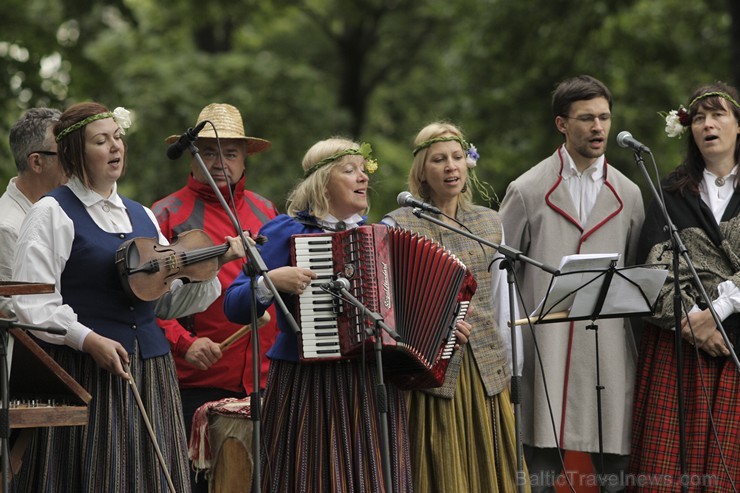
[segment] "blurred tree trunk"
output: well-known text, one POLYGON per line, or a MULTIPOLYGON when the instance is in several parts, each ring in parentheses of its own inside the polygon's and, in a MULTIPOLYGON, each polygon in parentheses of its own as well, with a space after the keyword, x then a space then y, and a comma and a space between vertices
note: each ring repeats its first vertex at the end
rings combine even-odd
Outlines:
POLYGON ((730 38, 729 40, 731 53, 730 54, 730 67, 732 79, 732 85, 737 88, 740 87, 740 2, 737 0, 728 0, 728 7, 731 18, 730 31, 730 38))
MULTIPOLYGON (((350 117, 349 131, 352 138, 360 138, 366 126, 368 105, 375 90, 381 85, 392 84, 413 65, 419 52, 434 39, 428 34, 433 31, 438 39, 449 33, 455 10, 429 9, 427 3, 367 0, 354 2, 350 10, 335 7, 343 5, 341 0, 335 4, 328 2, 331 8, 323 10, 302 4, 299 9, 328 39, 336 54, 337 62, 323 60, 319 65, 337 81, 337 104, 339 108, 346 110, 350 117)), ((446 0, 438 3, 446 7, 446 0)))

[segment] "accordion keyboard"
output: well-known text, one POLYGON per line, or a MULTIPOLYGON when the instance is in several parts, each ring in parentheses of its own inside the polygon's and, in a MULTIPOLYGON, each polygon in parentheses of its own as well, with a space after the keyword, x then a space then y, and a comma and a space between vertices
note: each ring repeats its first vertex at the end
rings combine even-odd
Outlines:
POLYGON ((304 357, 313 358, 329 358, 341 356, 335 300, 331 293, 321 288, 320 284, 330 282, 333 276, 332 245, 332 235, 313 235, 295 238, 295 265, 299 267, 308 268, 318 275, 299 298, 301 335, 304 357))

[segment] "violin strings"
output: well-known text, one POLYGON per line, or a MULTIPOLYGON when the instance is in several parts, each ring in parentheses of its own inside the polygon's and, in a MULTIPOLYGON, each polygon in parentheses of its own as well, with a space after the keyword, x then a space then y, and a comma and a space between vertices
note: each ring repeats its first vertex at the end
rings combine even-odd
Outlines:
POLYGON ((181 253, 182 265, 188 265, 191 263, 195 263, 209 259, 219 255, 228 250, 228 244, 206 248, 189 252, 185 252, 181 253))

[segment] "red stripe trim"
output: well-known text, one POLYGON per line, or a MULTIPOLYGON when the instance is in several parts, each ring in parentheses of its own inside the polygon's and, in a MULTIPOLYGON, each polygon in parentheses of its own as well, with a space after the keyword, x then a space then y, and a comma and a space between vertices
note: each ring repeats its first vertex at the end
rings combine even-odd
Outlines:
MULTIPOLYGON (((567 404, 567 399, 569 383, 571 355, 575 324, 571 321, 569 332, 568 345, 566 359, 565 375, 563 385, 563 398, 561 412, 560 434, 559 436, 560 448, 564 448, 564 434, 567 404)), ((624 206, 623 202, 610 182, 606 178, 606 172, 607 168, 605 160, 604 169, 605 185, 612 191, 619 204, 619 208, 596 225, 582 236, 580 240, 577 253, 581 253, 581 249, 584 242, 594 233, 607 222, 623 210, 624 206)))
MULTIPOLYGON (((564 449, 564 434, 567 405, 567 399, 569 384, 570 368, 573 339, 575 326, 575 322, 570 322, 565 371, 565 375, 563 385, 563 396, 561 412, 561 418, 559 440, 560 442, 559 447, 564 449)), ((583 242, 583 238, 579 244, 578 249, 576 253, 581 253, 581 249, 583 242)))
POLYGON ((567 402, 567 398, 569 383, 569 378, 571 358, 571 350, 573 341, 574 327, 574 322, 570 322, 568 345, 566 360, 565 376, 563 384, 563 397, 561 409, 561 418, 559 440, 559 446, 562 450, 564 447, 564 434, 567 402))
POLYGON ((572 217, 563 210, 555 205, 550 199, 550 197, 561 183, 563 181, 562 174, 564 166, 564 161, 562 155, 562 146, 558 148, 558 155, 560 162, 560 168, 556 182, 546 194, 545 199, 547 205, 560 214, 578 228, 582 233, 583 229, 579 220, 572 217))
MULTIPOLYGON (((600 222, 594 226, 591 230, 587 231, 582 237, 581 242, 585 241, 589 237, 597 230, 601 227, 607 222, 618 214, 623 210, 624 206, 622 199, 621 199, 611 183, 606 180, 606 170, 605 172, 605 178, 604 185, 608 187, 611 190, 619 204, 619 206, 614 212, 607 216, 600 222)), ((606 162, 605 165, 606 168, 606 162)))
MULTIPOLYGON (((552 209, 557 212, 579 229, 582 233, 579 243, 577 253, 581 253, 581 249, 584 242, 594 233, 610 220, 622 211, 624 207, 623 201, 619 196, 614 187, 607 179, 608 164, 605 158, 603 167, 604 179, 604 183, 612 192, 619 204, 617 209, 585 233, 580 221, 574 218, 553 203, 550 199, 551 196, 563 180, 562 175, 564 164, 561 146, 558 150, 558 155, 560 162, 560 168, 557 181, 548 191, 545 196, 546 204, 552 209)), ((575 324, 571 321, 569 329, 568 342, 565 366, 565 374, 563 384, 563 398, 561 408, 561 418, 559 440, 559 444, 560 448, 564 448, 564 435, 567 405, 571 360, 571 356, 574 334, 575 324)))

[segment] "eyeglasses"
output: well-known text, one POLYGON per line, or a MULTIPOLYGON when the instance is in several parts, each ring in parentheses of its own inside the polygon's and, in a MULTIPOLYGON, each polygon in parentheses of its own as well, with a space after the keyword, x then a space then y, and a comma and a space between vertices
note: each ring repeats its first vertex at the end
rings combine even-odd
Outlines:
POLYGON ((605 123, 611 120, 611 114, 607 113, 601 113, 603 114, 596 115, 588 114, 580 115, 576 117, 572 117, 565 115, 562 116, 569 119, 574 119, 584 124, 593 123, 597 118, 601 123, 605 123))
POLYGON ((56 156, 57 154, 57 152, 51 151, 33 151, 29 153, 28 152, 27 157, 34 153, 49 156, 56 156))

